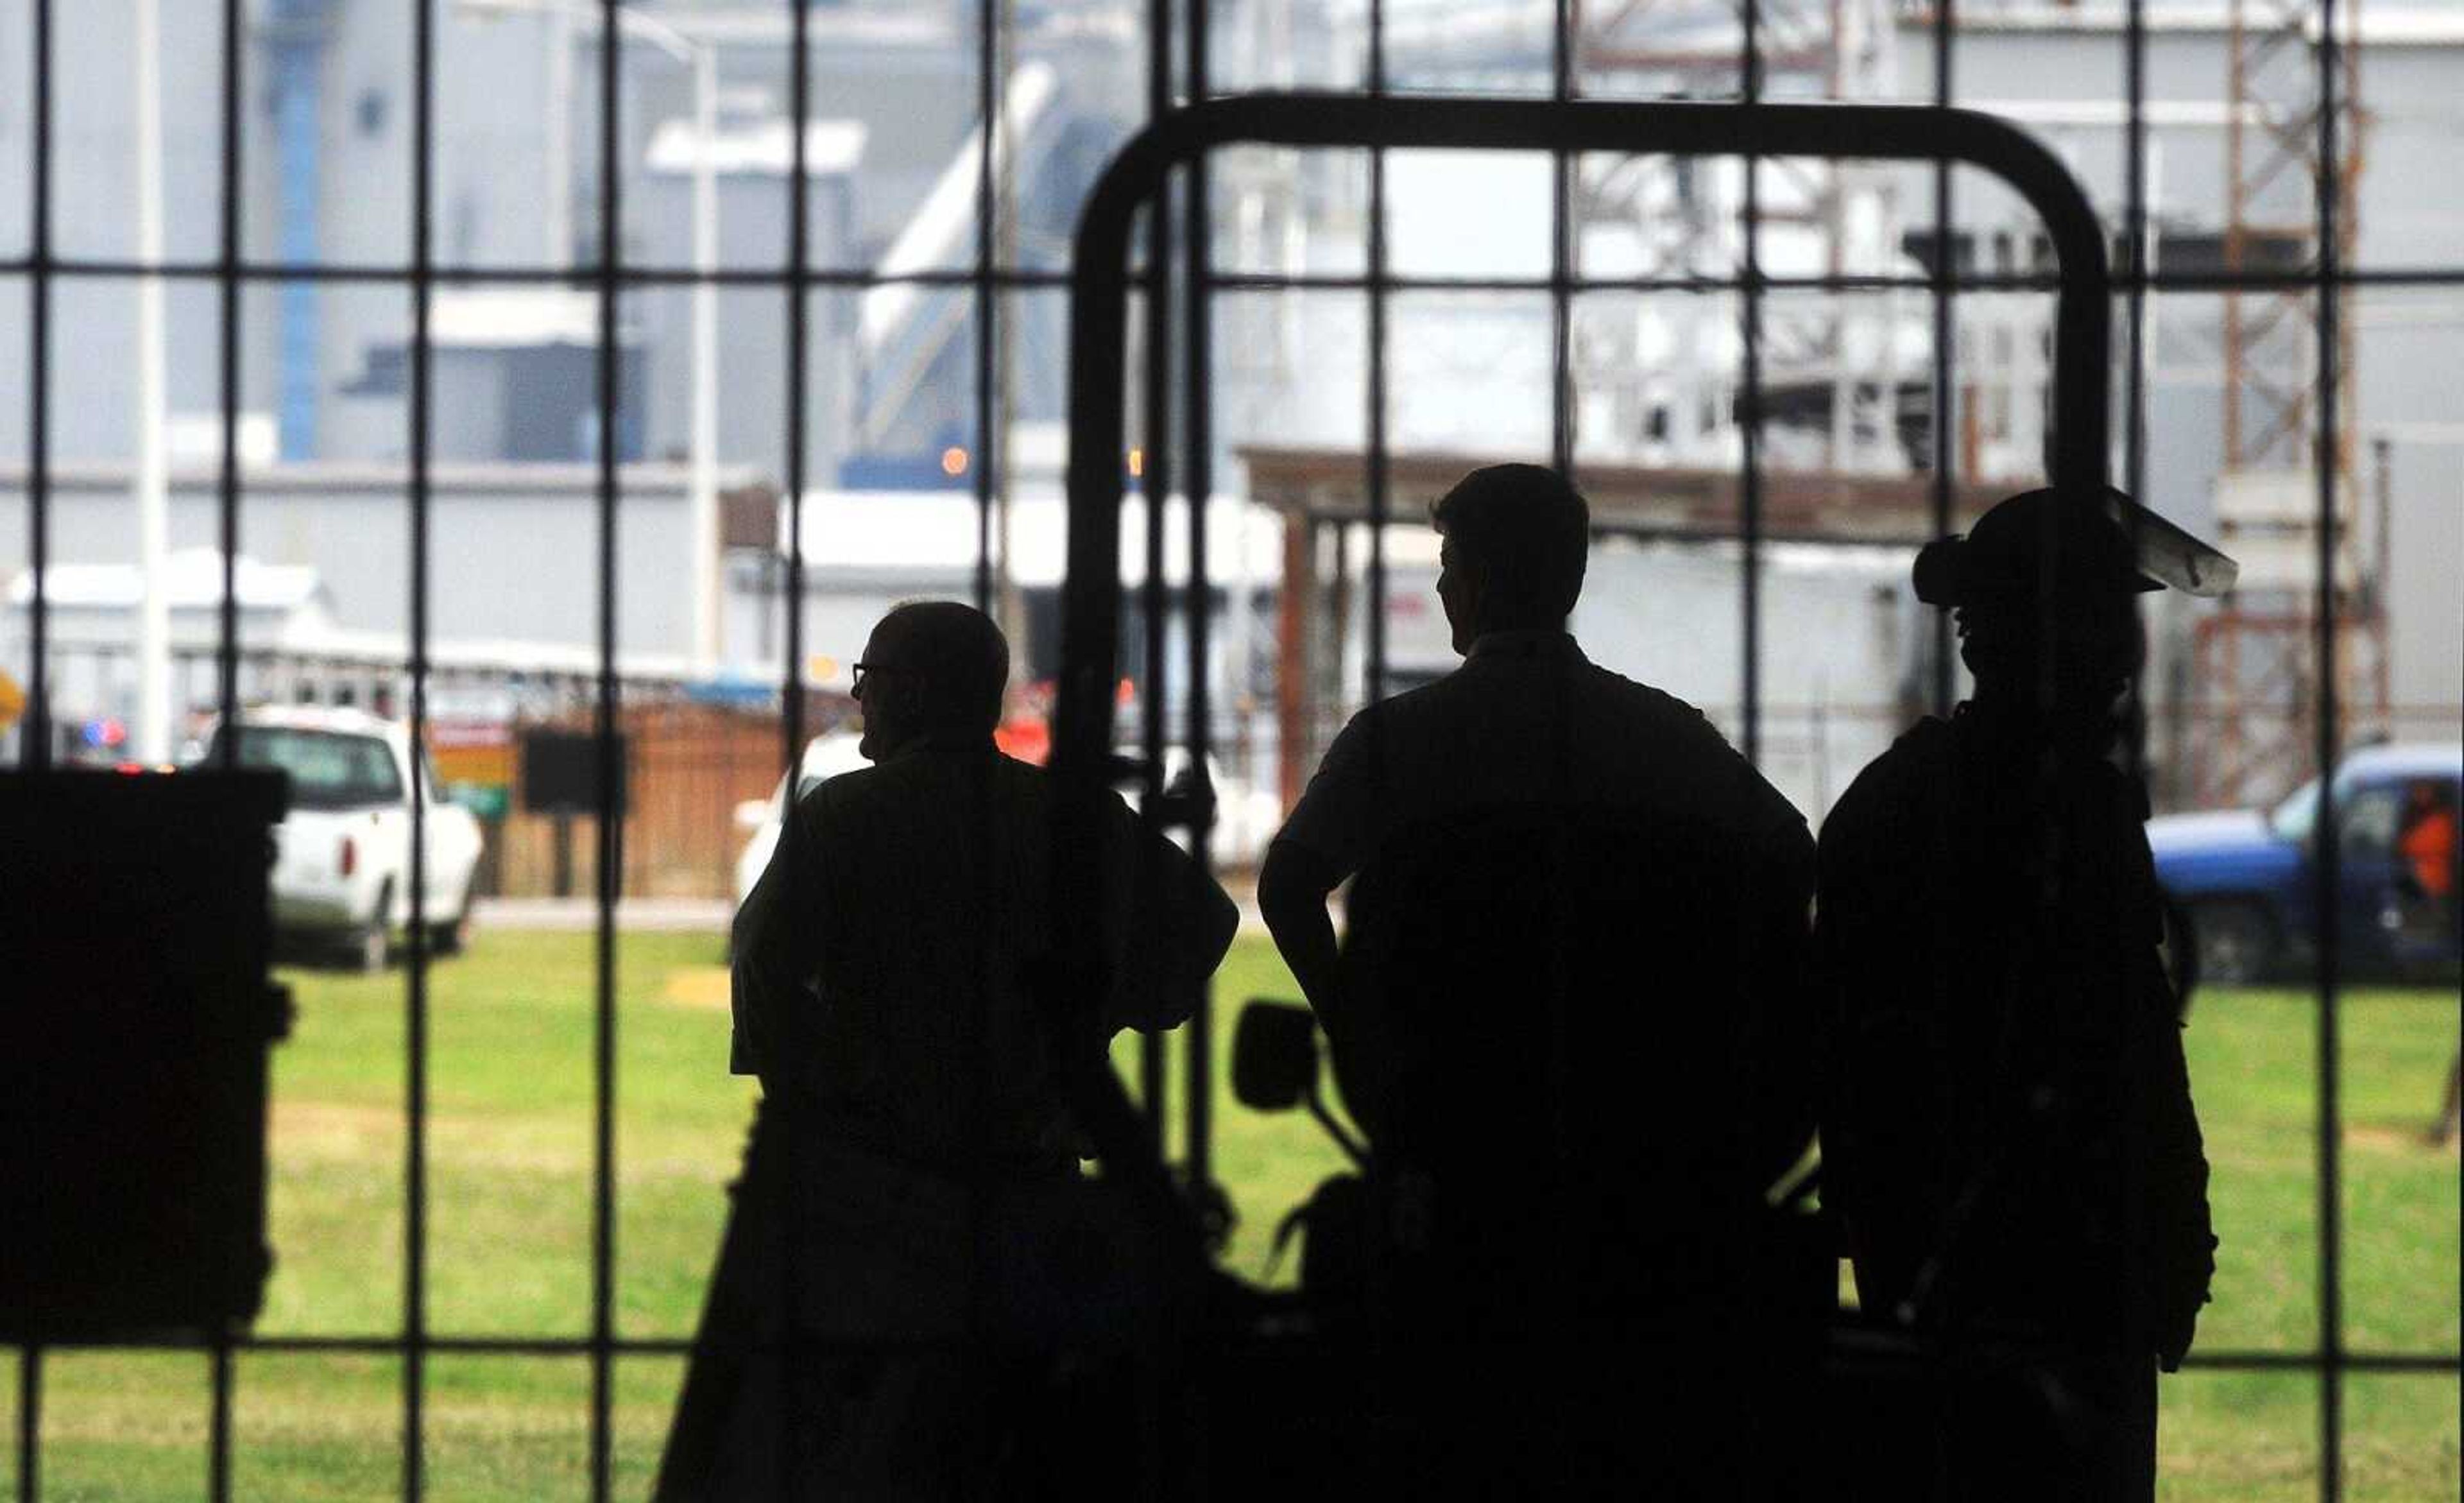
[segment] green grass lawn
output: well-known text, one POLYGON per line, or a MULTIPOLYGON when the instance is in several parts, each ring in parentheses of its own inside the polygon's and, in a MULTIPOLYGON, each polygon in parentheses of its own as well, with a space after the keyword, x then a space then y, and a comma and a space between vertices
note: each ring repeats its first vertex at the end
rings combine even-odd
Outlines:
MULTIPOLYGON (((590 936, 496 933, 430 972, 429 1326, 441 1335, 582 1335, 588 1331, 593 1045, 590 936)), ((405 981, 298 971, 297 1032, 276 1053, 271 1215, 277 1257, 260 1334, 341 1336, 394 1332, 403 1320, 405 981)), ((751 1084, 725 1074, 727 1026, 717 936, 628 935, 619 945, 615 1321, 624 1337, 690 1335, 752 1099, 751 1084)), ((2245 991, 2203 995, 2189 1036, 2224 1249, 2203 1348, 2298 1352, 2316 1343, 2313 1002, 2302 992, 2245 991)), ((2459 1341, 2457 1157, 2418 1144, 2458 1039, 2454 993, 2362 992, 2343 1006, 2345 1340, 2358 1351, 2453 1354, 2459 1341)), ((401 1365, 394 1358, 258 1352, 236 1358, 234 1495, 253 1499, 357 1499, 399 1495, 401 1365)), ((66 1353, 44 1363, 43 1496, 47 1499, 188 1499, 204 1491, 207 1360, 193 1354, 66 1353)), ((425 1464, 432 1498, 524 1500, 587 1496, 589 1364, 576 1358, 432 1356, 428 1363, 425 1464)), ((2318 1383, 2307 1375, 2209 1372, 2167 1381, 2164 1420, 2167 1499, 2292 1500, 2316 1495, 2318 1383)), ((2347 1496, 2387 1501, 2458 1496, 2458 1385, 2444 1377, 2353 1377, 2346 1385, 2347 1496)), ((1242 1216, 1226 1260, 1251 1277, 1262 1271, 1274 1222, 1342 1159, 1306 1116, 1249 1115, 1218 1090, 1215 1163, 1242 1216)), ((644 1495, 681 1373, 681 1359, 644 1356, 618 1362, 614 1387, 618 1496, 644 1495)), ((1218 1073, 1241 999, 1294 992, 1269 946, 1244 938, 1218 979, 1218 1073)), ((0 1404, 14 1411, 16 1365, 0 1366, 0 1404)), ((14 1455, 0 1448, 0 1491, 14 1495, 14 1455)))

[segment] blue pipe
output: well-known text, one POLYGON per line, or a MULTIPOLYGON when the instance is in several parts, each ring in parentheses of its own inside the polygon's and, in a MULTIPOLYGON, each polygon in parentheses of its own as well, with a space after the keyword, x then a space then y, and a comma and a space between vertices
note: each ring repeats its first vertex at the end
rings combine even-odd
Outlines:
MULTIPOLYGON (((278 258, 289 264, 312 264, 319 258, 320 215, 319 134, 321 65, 328 33, 333 0, 274 0, 269 32, 277 158, 278 258)), ((304 280, 284 282, 279 291, 278 361, 279 450, 284 460, 309 459, 317 454, 319 395, 320 305, 319 283, 304 280)))

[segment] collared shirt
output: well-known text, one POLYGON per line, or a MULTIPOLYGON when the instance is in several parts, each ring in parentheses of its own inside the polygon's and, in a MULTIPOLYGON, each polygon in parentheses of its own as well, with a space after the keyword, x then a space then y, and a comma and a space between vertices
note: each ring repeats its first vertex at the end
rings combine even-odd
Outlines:
POLYGON ((1463 666, 1440 680, 1363 710, 1337 737, 1277 838, 1305 848, 1349 876, 1394 834, 1463 810, 1530 804, 1638 808, 1659 807, 1733 813, 1741 829, 1810 845, 1801 818, 1731 747, 1701 713, 1682 700, 1591 663, 1570 633, 1518 630, 1487 633, 1475 640, 1463 666))
MULTIPOLYGON (((766 1088, 862 1145, 921 1165, 1040 1169, 1069 1161, 1070 1131, 1053 1053, 1054 1027, 1028 987, 1031 964, 1050 948, 1053 929, 1049 854, 1054 788, 1045 772, 999 753, 989 742, 927 740, 870 768, 827 780, 799 800, 775 857, 737 918, 734 996, 739 1068, 751 1065, 766 1088)), ((1206 974, 1221 952, 1202 953, 1229 900, 1197 866, 1159 835, 1142 838, 1127 805, 1110 795, 1102 818, 1112 911, 1098 916, 1124 981, 1108 1006, 1113 1026, 1169 1028, 1187 1013, 1180 982, 1206 974), (1133 942, 1163 958, 1174 981, 1129 959, 1133 942)))
POLYGON ((1518 1198, 1543 1184, 1527 1172, 1544 1123, 1575 1123, 1555 1162, 1591 1214, 1636 1228, 1656 1225, 1670 1196, 1699 1206, 1756 1198, 1803 1150, 1814 1122, 1804 975, 1814 849, 1802 816, 1691 705, 1593 664, 1563 632, 1485 634, 1453 674, 1364 710, 1339 735, 1277 841, 1318 857, 1320 876, 1353 877, 1339 986, 1323 1017, 1343 1098, 1380 1146, 1471 1186, 1466 1214, 1556 1215, 1518 1198), (1456 1123, 1511 1120, 1503 1137, 1460 1136, 1456 1123))

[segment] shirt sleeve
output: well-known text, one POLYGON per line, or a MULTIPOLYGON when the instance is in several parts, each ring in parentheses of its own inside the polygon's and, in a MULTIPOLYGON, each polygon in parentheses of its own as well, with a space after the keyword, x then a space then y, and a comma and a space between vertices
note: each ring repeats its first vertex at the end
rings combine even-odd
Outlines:
POLYGON ((1353 718, 1330 747, 1275 840, 1300 846, 1331 864, 1339 876, 1348 876, 1362 867, 1374 846, 1372 776, 1374 771, 1373 748, 1384 729, 1373 709, 1353 718))
POLYGON ((1118 967, 1107 1027, 1155 1030, 1177 1027, 1194 1012, 1198 996, 1221 961, 1238 923, 1237 909, 1219 884, 1190 856, 1161 833, 1141 829, 1137 817, 1115 795, 1108 811, 1109 857, 1114 868, 1109 887, 1122 898, 1118 967))
POLYGON ((2134 781, 2126 847, 2131 864, 2131 891, 2145 919, 2128 960, 2142 997, 2133 1021, 2142 1033, 2144 1061, 2135 1093, 2146 1152, 2145 1189, 2149 1203, 2144 1207, 2152 1300, 2152 1334, 2162 1366, 2174 1371, 2192 1343, 2201 1307, 2210 1300, 2217 1245, 2209 1195, 2210 1171, 2188 1071, 2180 1003, 2157 949, 2164 936, 2161 900, 2144 828, 2146 807, 2144 790, 2134 781))

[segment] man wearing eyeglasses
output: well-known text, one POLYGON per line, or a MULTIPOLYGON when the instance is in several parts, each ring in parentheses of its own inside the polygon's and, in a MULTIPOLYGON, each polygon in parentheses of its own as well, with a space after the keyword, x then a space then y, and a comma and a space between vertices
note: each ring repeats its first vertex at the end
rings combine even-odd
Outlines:
MULTIPOLYGON (((1017 1365, 987 1341, 987 1326, 1076 1315, 1075 1276, 1032 1253, 1055 1218, 1082 1217, 1077 1132, 1063 1094, 1062 1036, 1030 990, 1031 969, 1054 929, 1048 852, 1054 792, 1047 775, 995 747, 1009 667, 1009 646, 992 620, 965 605, 932 601, 897 607, 875 627, 854 674, 869 768, 828 780, 799 798, 734 928, 734 1070, 760 1076, 765 1095, 704 1324, 704 1342, 763 1332, 837 1344, 791 1360, 697 1364, 671 1438, 659 1496, 935 1496, 981 1491, 1002 1439, 1003 1394, 1017 1365)), ((1111 799, 1102 845, 1115 904, 1079 920, 1103 926, 1117 980, 1102 1012, 1111 1028, 1162 1029, 1182 1021, 1238 929, 1237 909, 1205 872, 1111 799)))

